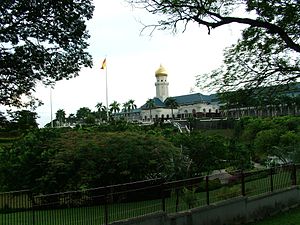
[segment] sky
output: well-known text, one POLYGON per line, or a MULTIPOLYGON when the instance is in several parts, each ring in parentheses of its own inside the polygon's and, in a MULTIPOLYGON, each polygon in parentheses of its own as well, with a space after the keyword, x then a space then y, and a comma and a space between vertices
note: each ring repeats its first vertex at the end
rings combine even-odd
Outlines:
MULTIPOLYGON (((141 32, 145 24, 153 24, 161 17, 152 15, 141 9, 132 8, 125 0, 94 0, 95 9, 93 19, 89 20, 87 24, 90 35, 88 52, 93 56, 93 68, 83 68, 77 77, 70 80, 58 81, 51 92, 52 96, 52 114, 54 120, 56 111, 60 109, 65 110, 67 116, 71 113, 75 114, 80 107, 87 107, 94 111, 96 103, 102 103, 106 106, 106 81, 105 70, 100 70, 102 62, 106 57, 107 67, 107 73, 108 105, 114 101, 118 101, 121 105, 131 99, 135 100, 135 104, 139 107, 145 103, 147 99, 155 97, 155 73, 161 63, 168 72, 169 96, 175 96, 189 94, 191 90, 205 94, 209 94, 196 87, 196 75, 209 72, 222 64, 224 48, 236 42, 240 34, 240 28, 233 24, 213 30, 209 36, 206 27, 200 27, 196 24, 189 24, 186 31, 174 34, 170 31, 155 31, 151 36, 149 31, 141 32)), ((37 122, 41 128, 51 120, 50 88, 40 85, 36 90, 36 96, 43 101, 44 105, 36 109, 38 116, 37 122)))

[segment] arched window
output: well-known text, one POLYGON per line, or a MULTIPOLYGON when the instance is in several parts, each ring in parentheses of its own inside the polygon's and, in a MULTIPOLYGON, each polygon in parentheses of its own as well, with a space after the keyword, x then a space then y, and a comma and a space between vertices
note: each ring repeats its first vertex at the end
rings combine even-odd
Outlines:
POLYGON ((196 109, 193 109, 192 112, 193 116, 196 117, 196 109))
POLYGON ((206 111, 205 107, 204 109, 203 107, 203 113, 207 112, 206 111))

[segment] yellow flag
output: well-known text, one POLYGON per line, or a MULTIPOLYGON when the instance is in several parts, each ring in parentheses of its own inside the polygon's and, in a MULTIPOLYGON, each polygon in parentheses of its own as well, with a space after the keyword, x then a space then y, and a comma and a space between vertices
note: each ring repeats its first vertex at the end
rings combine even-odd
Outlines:
POLYGON ((105 58, 102 63, 102 65, 101 69, 105 69, 106 67, 106 58, 105 58))

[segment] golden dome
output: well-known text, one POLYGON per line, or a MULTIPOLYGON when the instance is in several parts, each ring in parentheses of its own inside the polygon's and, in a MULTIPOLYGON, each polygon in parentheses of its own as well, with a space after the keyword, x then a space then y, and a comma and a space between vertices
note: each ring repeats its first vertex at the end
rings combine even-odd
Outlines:
POLYGON ((160 66, 156 71, 155 74, 156 77, 163 76, 167 76, 168 74, 165 68, 161 65, 160 66))

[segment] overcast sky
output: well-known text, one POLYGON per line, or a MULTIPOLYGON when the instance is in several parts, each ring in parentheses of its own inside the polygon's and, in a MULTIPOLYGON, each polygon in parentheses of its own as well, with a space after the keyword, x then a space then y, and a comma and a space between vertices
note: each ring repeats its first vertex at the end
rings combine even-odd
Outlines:
MULTIPOLYGON (((105 71, 100 69, 103 59, 107 57, 108 91, 108 103, 116 101, 122 104, 132 98, 138 107, 145 103, 147 99, 155 97, 155 72, 161 63, 168 70, 169 96, 175 96, 189 94, 196 82, 194 76, 211 71, 222 64, 224 48, 236 42, 240 34, 237 25, 231 25, 213 30, 209 36, 205 27, 200 27, 196 24, 190 24, 185 33, 171 34, 171 31, 155 31, 150 38, 149 32, 141 33, 143 26, 139 21, 149 24, 159 18, 139 9, 133 9, 123 0, 94 0, 95 9, 93 19, 88 22, 88 29, 91 36, 90 41, 90 46, 88 50, 93 57, 94 68, 84 68, 76 78, 66 81, 58 81, 52 93, 53 119, 57 110, 64 109, 67 116, 71 113, 75 113, 81 107, 88 107, 95 111, 95 106, 99 101, 106 105, 105 77, 105 71)), ((45 103, 36 110, 39 117, 38 122, 41 128, 50 121, 50 89, 42 86, 37 89, 36 95, 45 103)), ((194 88, 195 92, 205 93, 201 90, 194 88)))

